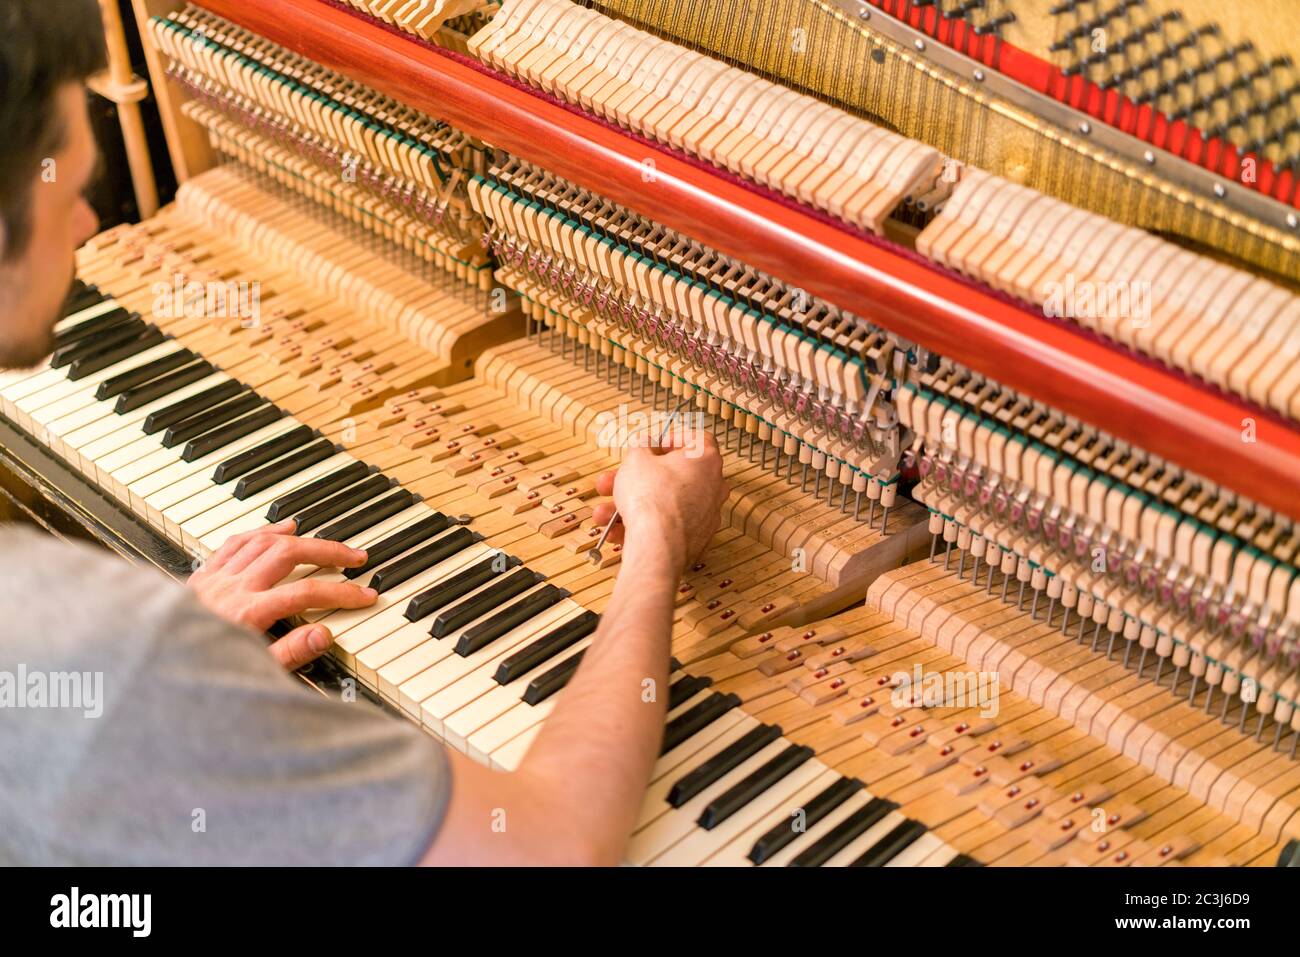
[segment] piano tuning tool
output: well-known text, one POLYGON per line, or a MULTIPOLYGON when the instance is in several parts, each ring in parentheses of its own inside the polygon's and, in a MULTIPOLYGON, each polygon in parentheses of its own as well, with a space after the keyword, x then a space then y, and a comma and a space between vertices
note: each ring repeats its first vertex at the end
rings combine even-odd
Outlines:
MULTIPOLYGON (((857 313, 804 289, 818 278, 767 271, 601 194, 599 170, 580 182, 468 133, 242 27, 238 5, 211 0, 145 22, 168 105, 207 157, 156 218, 106 231, 84 246, 50 360, 38 370, 0 374, 0 413, 161 537, 202 559, 231 535, 292 517, 300 531, 368 549, 361 570, 301 569, 298 577, 351 578, 381 593, 372 609, 312 611, 336 636, 332 659, 396 712, 490 767, 516 767, 592 642, 622 551, 592 519, 596 476, 616 465, 619 427, 692 413, 717 436, 731 493, 714 543, 677 590, 666 735, 626 857, 645 865, 881 866, 1271 864, 1300 831, 1300 538, 1284 493, 1257 504, 1209 461, 1160 455, 1052 402, 1053 387, 1024 391, 945 355, 943 330, 923 344, 891 331, 891 302, 856 296, 857 313)), ((662 151, 722 188, 773 200, 822 228, 899 256, 899 285, 934 278, 997 300, 1236 405, 1270 437, 1294 432, 1300 413, 1300 313, 1283 178, 1296 168, 1295 69, 1273 38, 1248 46, 1202 2, 1001 0, 899 4, 800 0, 717 1, 705 21, 685 5, 627 0, 350 0, 355 28, 541 94, 534 107, 559 122, 577 112, 644 149, 643 189, 653 195, 662 151), (1215 146, 1205 156, 1130 117, 1076 119, 1085 83, 1146 105, 1215 146), (989 44, 1012 44, 1061 74, 1037 99, 1012 98, 991 66, 966 65, 989 44), (1266 181, 1222 190, 1224 143, 1257 159, 1266 181), (1075 291, 1124 292, 1122 309, 1082 307, 1075 291), (734 28, 758 16, 771 30, 734 28)))

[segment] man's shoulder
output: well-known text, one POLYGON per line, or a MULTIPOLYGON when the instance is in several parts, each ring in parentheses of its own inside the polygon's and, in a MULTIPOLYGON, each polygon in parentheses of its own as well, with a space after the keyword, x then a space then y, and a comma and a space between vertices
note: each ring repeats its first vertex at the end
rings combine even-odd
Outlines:
POLYGON ((118 662, 142 655, 157 637, 159 625, 177 612, 178 605, 186 600, 185 590, 156 572, 135 565, 89 545, 61 541, 28 528, 5 525, 0 527, 0 620, 6 639, 0 643, 0 662, 35 656, 53 666, 60 660, 76 659, 84 669, 88 659, 108 657, 118 662))

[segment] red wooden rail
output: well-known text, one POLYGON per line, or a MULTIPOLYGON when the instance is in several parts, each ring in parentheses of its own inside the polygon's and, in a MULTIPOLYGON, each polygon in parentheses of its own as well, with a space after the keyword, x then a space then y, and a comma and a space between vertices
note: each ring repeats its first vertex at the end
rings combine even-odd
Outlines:
POLYGON ((628 136, 364 18, 316 0, 196 0, 205 8, 273 41, 762 270, 923 345, 1023 393, 1291 517, 1300 520, 1300 430, 1219 393, 1016 306, 958 280, 628 136), (1246 418, 1255 419, 1255 442, 1242 440, 1246 418))

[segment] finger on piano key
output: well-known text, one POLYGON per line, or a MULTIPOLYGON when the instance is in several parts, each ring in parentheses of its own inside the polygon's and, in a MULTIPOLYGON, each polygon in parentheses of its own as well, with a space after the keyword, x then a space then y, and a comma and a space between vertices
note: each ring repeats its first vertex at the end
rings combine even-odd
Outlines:
MULTIPOLYGON (((414 579, 380 596, 374 605, 365 609, 346 610, 323 614, 309 612, 303 619, 310 621, 320 620, 330 628, 335 637, 334 654, 346 665, 350 666, 355 653, 404 624, 409 624, 403 614, 408 599, 417 592, 459 571, 467 565, 489 553, 490 549, 481 542, 471 545, 414 579)), ((454 534, 455 530, 449 530, 446 535, 454 534)), ((423 630, 427 634, 427 625, 422 625, 423 630)))
MULTIPOLYGON (((367 550, 388 536, 393 535, 425 521, 436 512, 423 502, 415 502, 409 507, 374 526, 342 542, 350 547, 367 550)), ((286 583, 306 577, 312 577, 331 582, 355 580, 359 577, 350 573, 356 569, 314 569, 310 566, 304 566, 286 578, 286 583)))

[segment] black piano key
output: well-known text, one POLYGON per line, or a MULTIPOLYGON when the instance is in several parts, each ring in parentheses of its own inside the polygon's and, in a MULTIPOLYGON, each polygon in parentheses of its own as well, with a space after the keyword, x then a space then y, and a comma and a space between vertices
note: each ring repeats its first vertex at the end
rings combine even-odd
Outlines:
POLYGON ((336 471, 321 477, 277 499, 269 506, 266 517, 271 522, 277 522, 296 512, 301 511, 332 494, 366 477, 370 473, 370 469, 364 462, 353 462, 336 471))
POLYGON ((463 632, 454 650, 460 656, 467 657, 555 604, 569 593, 549 583, 535 592, 501 610, 491 617, 468 628, 463 632))
POLYGON ((151 434, 191 417, 202 411, 234 397, 242 392, 247 391, 248 387, 233 379, 218 384, 204 391, 152 412, 145 419, 141 430, 146 434, 151 434))
POLYGON ((249 392, 240 395, 230 401, 203 411, 178 422, 168 428, 162 440, 162 447, 172 448, 198 436, 202 435, 267 405, 266 400, 255 393, 249 392))
POLYGON ((268 405, 242 418, 237 419, 187 442, 181 456, 182 461, 191 462, 217 451, 237 440, 275 423, 283 416, 283 411, 272 405, 268 405))
POLYGON ((665 754, 741 703, 739 697, 734 694, 724 694, 716 692, 708 698, 670 721, 666 725, 660 755, 665 754))
POLYGON ((498 554, 488 556, 435 586, 413 597, 403 615, 411 622, 417 621, 446 606, 520 563, 516 557, 498 554))
POLYGON ((882 867, 927 832, 925 825, 918 821, 908 820, 894 828, 874 846, 850 863, 849 867, 882 867))
POLYGON ((205 360, 200 360, 142 385, 129 389, 118 396, 114 408, 115 413, 124 414, 160 399, 215 372, 215 367, 205 360))
POLYGON ((862 782, 854 778, 840 778, 809 801, 801 809, 803 814, 797 818, 793 814, 760 836, 746 857, 755 865, 762 864, 837 808, 853 794, 864 786, 862 782))
POLYGON ((526 568, 521 567, 436 616, 430 631, 431 637, 442 638, 449 633, 490 612, 498 606, 538 583, 542 579, 536 573, 526 568))
POLYGON ((302 425, 267 441, 244 451, 218 464, 213 474, 214 483, 221 484, 239 477, 307 444, 320 434, 308 426, 302 425))
POLYGON ((89 308, 106 300, 109 297, 95 286, 86 284, 80 280, 74 280, 62 308, 62 317, 64 318, 89 308))
POLYGON ((956 854, 944 867, 983 867, 983 863, 964 854, 956 854))
POLYGON ((712 685, 712 678, 705 676, 688 675, 671 684, 667 710, 672 711, 683 704, 697 693, 712 685))
POLYGON ((782 732, 779 726, 765 724, 753 729, 715 755, 682 776, 672 785, 667 800, 672 807, 678 808, 713 784, 771 743, 779 738, 782 732))
POLYGON ((883 819, 898 807, 896 803, 874 796, 867 804, 855 811, 790 861, 791 867, 819 867, 854 840, 883 819))
POLYGON ((232 497, 241 501, 287 479, 296 474, 337 454, 335 446, 326 439, 322 439, 268 465, 264 468, 240 478, 235 487, 232 497))
POLYGON ((90 337, 102 334, 115 327, 124 324, 132 319, 131 313, 123 307, 117 307, 92 318, 80 321, 56 333, 54 339, 56 351, 86 340, 90 337))
POLYGON ((166 373, 190 363, 195 357, 193 352, 187 349, 182 349, 102 381, 96 390, 95 399, 101 401, 115 397, 132 388, 151 382, 166 373))
POLYGON ((320 527, 336 517, 357 507, 389 490, 395 483, 391 478, 381 473, 377 473, 326 498, 295 514, 297 534, 303 535, 320 527))
POLYGON ((366 546, 367 560, 362 566, 345 570, 343 575, 350 579, 358 578, 370 572, 406 551, 449 528, 450 520, 440 512, 433 513, 401 529, 386 537, 366 546))
POLYGON ((546 672, 531 680, 522 698, 524 703, 534 706, 543 702, 566 685, 576 671, 585 653, 585 649, 576 653, 546 672))
POLYGON ((383 566, 371 578, 369 586, 381 594, 409 580, 416 575, 443 561, 474 543, 474 534, 462 526, 444 536, 422 546, 404 557, 383 566))
POLYGON ((704 830, 711 830, 725 821, 746 805, 815 755, 812 748, 792 744, 788 748, 709 803, 695 822, 704 830))
POLYGON ((127 319, 54 351, 49 362, 51 368, 60 368, 71 365, 75 361, 114 348, 139 336, 150 327, 141 318, 130 315, 127 319))
POLYGON ((502 685, 510 683, 594 632, 599 622, 599 615, 591 611, 585 611, 580 615, 558 626, 501 661, 493 679, 502 685))
POLYGON ((67 376, 69 380, 76 381, 103 370, 164 342, 168 338, 159 330, 155 328, 147 331, 138 338, 130 340, 111 349, 77 359, 70 366, 67 376))
POLYGON ((419 500, 418 496, 406 489, 398 489, 388 496, 351 514, 320 531, 316 537, 328 540, 343 541, 369 529, 408 508, 419 500))

